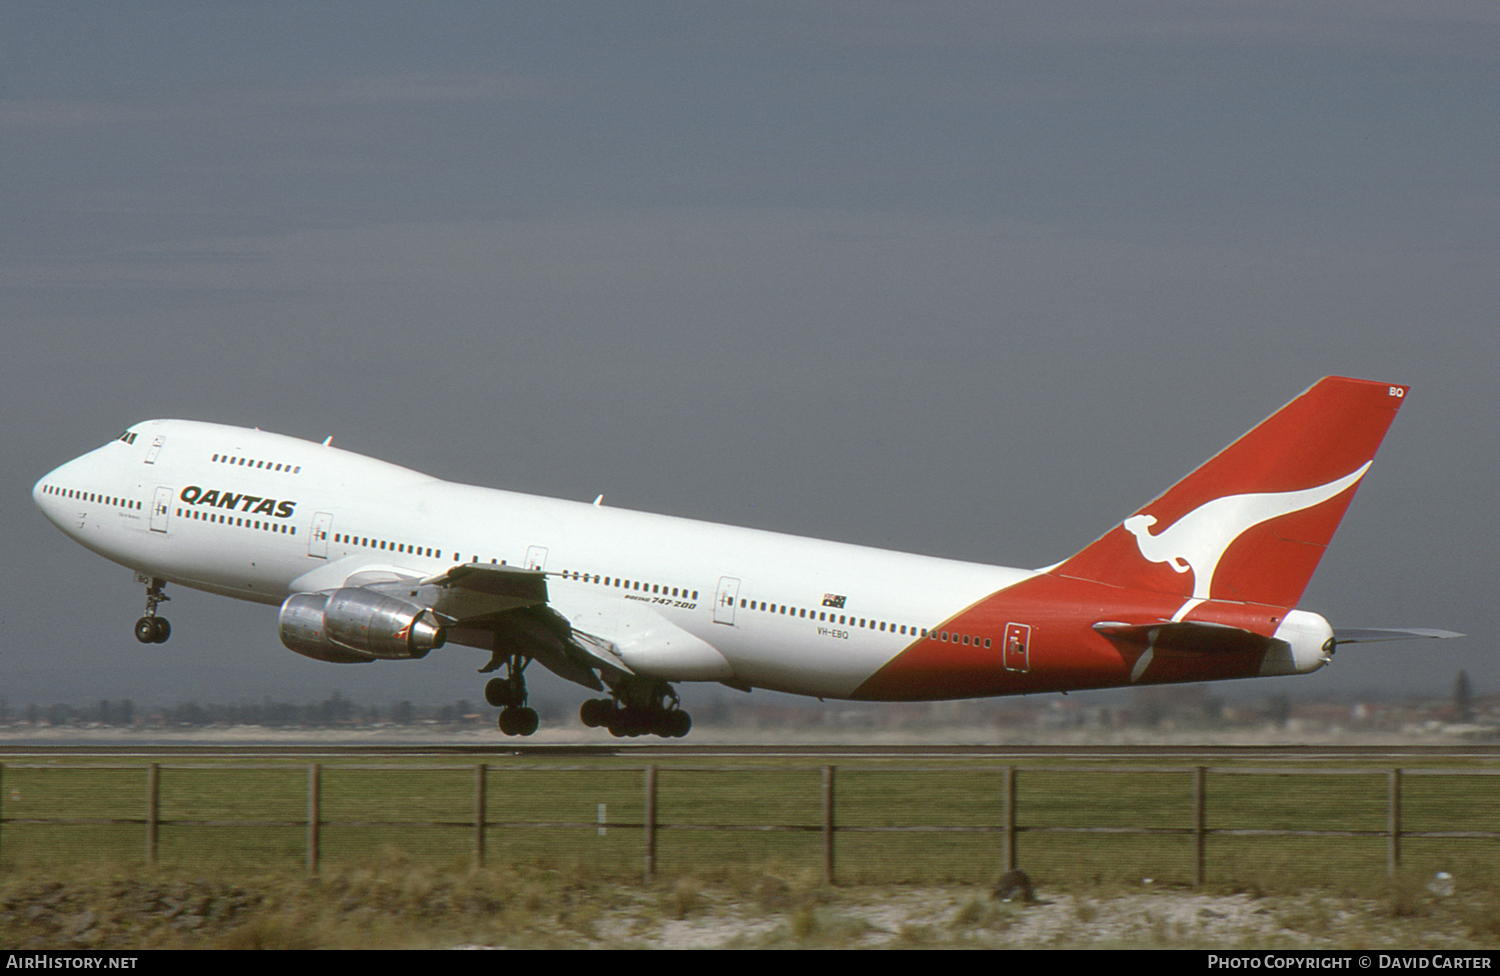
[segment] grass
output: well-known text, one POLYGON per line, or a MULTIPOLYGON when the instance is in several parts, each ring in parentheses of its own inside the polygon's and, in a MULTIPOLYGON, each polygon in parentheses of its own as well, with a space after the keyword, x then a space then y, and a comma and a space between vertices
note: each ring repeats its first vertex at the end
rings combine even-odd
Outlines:
POLYGON ((1404 875, 1360 893, 1313 891, 1271 895, 1222 890, 1193 893, 1138 884, 1062 885, 1038 877, 1041 905, 1004 904, 989 897, 983 885, 824 885, 810 873, 773 863, 665 877, 650 885, 606 875, 579 861, 545 860, 476 869, 463 863, 442 863, 393 850, 313 876, 294 870, 229 871, 201 865, 139 866, 103 863, 68 869, 14 867, 0 870, 0 943, 13 949, 288 948, 440 948, 471 945, 537 949, 593 947, 886 948, 1006 947, 1243 948, 1493 948, 1499 943, 1500 891, 1493 882, 1463 876, 1452 895, 1437 895, 1416 875, 1404 875))
MULTIPOLYGON (((1030 872, 1070 885, 1190 885, 1193 879, 1192 766, 1130 767, 1053 761, 1017 765, 1018 861, 1030 872), (1168 828, 1178 832, 1089 834, 1056 832, 1056 828, 1168 828)), ((1211 829, 1312 829, 1355 832, 1354 837, 1216 836, 1207 839, 1208 881, 1264 894, 1312 887, 1366 892, 1385 878, 1388 770, 1372 766, 1350 775, 1311 763, 1297 775, 1239 775, 1258 766, 1249 760, 1209 774, 1205 825, 1211 829)), ((835 778, 836 874, 842 884, 983 884, 1002 867, 1005 769, 985 764, 888 761, 838 767, 835 778)), ((657 874, 720 880, 748 865, 780 863, 816 873, 822 864, 822 767, 770 759, 717 768, 666 762, 657 767, 657 874)), ((638 879, 643 867, 644 776, 638 763, 511 762, 498 756, 483 772, 486 864, 587 863, 604 877, 638 879)), ((157 862, 297 870, 307 858, 308 765, 227 759, 157 764, 157 862)), ((325 871, 368 861, 391 849, 433 865, 475 861, 477 766, 396 760, 377 765, 346 759, 320 764, 320 863, 325 871)), ((146 848, 148 766, 61 759, 6 764, 0 773, 0 866, 141 862, 146 848)), ((1494 830, 1500 792, 1498 776, 1434 776, 1413 769, 1402 776, 1402 818, 1407 830, 1494 830)), ((1403 865, 1419 876, 1455 869, 1500 874, 1495 840, 1404 838, 1403 865)))

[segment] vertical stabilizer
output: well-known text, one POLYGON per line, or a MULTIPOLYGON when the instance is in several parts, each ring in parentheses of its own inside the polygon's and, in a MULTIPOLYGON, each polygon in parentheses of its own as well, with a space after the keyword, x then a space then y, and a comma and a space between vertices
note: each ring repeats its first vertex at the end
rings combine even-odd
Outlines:
POLYGON ((1293 607, 1298 601, 1406 394, 1408 387, 1339 377, 1324 378, 1085 549, 1053 569, 1053 574, 1182 596, 1186 607, 1209 599, 1293 607))

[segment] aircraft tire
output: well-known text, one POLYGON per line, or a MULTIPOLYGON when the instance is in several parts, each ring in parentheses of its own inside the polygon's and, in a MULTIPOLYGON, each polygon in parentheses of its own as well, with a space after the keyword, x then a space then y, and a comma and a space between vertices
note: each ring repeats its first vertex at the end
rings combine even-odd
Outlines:
POLYGON ((152 640, 153 643, 164 643, 171 637, 171 625, 167 619, 159 617, 150 618, 152 622, 153 635, 152 640))
POLYGON ((516 704, 509 684, 504 678, 492 678, 486 684, 484 690, 485 699, 492 707, 507 708, 516 704))
POLYGON ((523 707, 507 707, 501 710, 498 720, 499 729, 506 735, 515 735, 528 736, 534 734, 539 726, 539 716, 534 709, 523 707))
POLYGON ((588 699, 580 706, 580 719, 585 726, 591 728, 596 728, 608 725, 610 714, 613 710, 612 703, 609 699, 588 699))
POLYGON ((155 642, 156 629, 154 623, 154 618, 148 617, 141 617, 136 623, 134 627, 135 638, 142 643, 151 643, 155 642))

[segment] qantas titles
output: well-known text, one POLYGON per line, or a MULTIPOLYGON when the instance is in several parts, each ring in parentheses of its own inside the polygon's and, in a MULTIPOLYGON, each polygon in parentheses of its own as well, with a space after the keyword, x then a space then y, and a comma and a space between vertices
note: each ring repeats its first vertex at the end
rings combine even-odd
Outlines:
POLYGON ((273 515, 287 520, 293 516, 296 503, 242 493, 238 494, 226 490, 212 489, 206 491, 197 485, 190 485, 180 490, 179 499, 189 505, 237 510, 243 513, 273 515))

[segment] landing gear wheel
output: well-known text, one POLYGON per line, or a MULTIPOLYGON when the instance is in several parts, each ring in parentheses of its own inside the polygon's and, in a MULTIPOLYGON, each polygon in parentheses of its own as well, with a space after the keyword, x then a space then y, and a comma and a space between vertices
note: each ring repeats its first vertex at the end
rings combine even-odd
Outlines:
POLYGON ((503 665, 507 669, 504 676, 490 679, 485 685, 484 695, 488 705, 502 709, 498 718, 499 729, 506 735, 532 735, 537 729, 539 720, 535 711, 526 707, 527 693, 524 676, 524 670, 531 660, 522 655, 506 653, 496 649, 488 666, 480 670, 482 674, 496 670, 503 665))
POLYGON ((514 735, 529 736, 535 733, 539 726, 539 718, 535 710, 529 708, 515 707, 505 707, 501 712, 498 721, 499 728, 505 735, 514 735))
POLYGON ((493 707, 504 708, 520 704, 522 699, 517 694, 512 682, 505 678, 497 678, 492 679, 486 683, 484 693, 486 701, 493 707))
POLYGON ((164 592, 166 581, 159 578, 138 575, 137 580, 147 584, 147 595, 145 615, 138 620, 134 627, 135 637, 142 643, 163 643, 170 637, 171 629, 167 620, 157 616, 157 609, 160 604, 171 600, 164 592))
POLYGON ((595 728, 607 726, 614 711, 613 701, 607 699, 587 699, 580 708, 580 719, 586 727, 595 728))
POLYGON ((688 734, 692 726, 691 716, 680 707, 680 699, 667 682, 623 681, 611 689, 616 697, 612 699, 593 699, 585 701, 580 710, 580 718, 587 727, 603 727, 616 737, 631 737, 654 735, 665 738, 681 738, 688 734))

